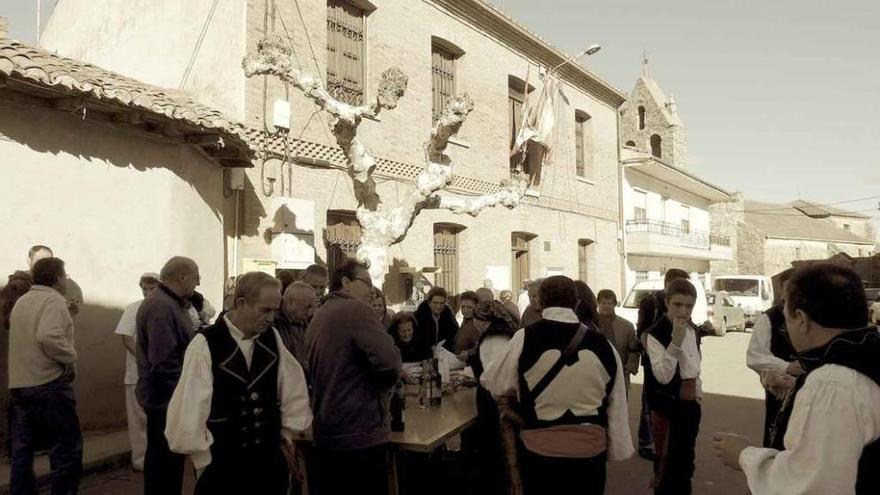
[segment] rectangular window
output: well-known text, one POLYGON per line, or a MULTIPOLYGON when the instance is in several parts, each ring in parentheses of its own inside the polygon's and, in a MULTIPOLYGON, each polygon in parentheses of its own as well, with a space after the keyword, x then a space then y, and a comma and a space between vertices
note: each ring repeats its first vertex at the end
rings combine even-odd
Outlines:
POLYGON ((636 271, 635 274, 635 281, 638 282, 648 280, 649 274, 647 271, 636 271))
POLYGON ((433 117, 433 121, 438 120, 443 113, 450 98, 454 96, 456 92, 455 65, 455 56, 447 50, 434 44, 432 47, 432 86, 433 104, 432 109, 433 117))
POLYGON ((365 11, 347 2, 340 0, 328 0, 327 5, 327 89, 335 98, 353 105, 364 104, 364 72, 365 11))
POLYGON ((690 208, 686 206, 682 206, 681 228, 682 234, 690 234, 690 208))
POLYGON ((647 201, 647 194, 643 192, 639 191, 634 191, 633 196, 634 200, 633 205, 633 217, 635 221, 640 222, 647 222, 647 211, 646 207, 647 201))
POLYGON ((593 137, 592 120, 590 116, 584 112, 576 111, 575 128, 575 144, 576 170, 577 176, 587 178, 593 178, 594 173, 592 169, 593 163, 593 137))
MULTIPOLYGON (((523 85, 514 84, 510 84, 509 89, 508 105, 509 113, 509 149, 513 150, 520 127, 522 116, 524 97, 524 90, 523 85)), ((522 157, 522 153, 518 153, 510 155, 510 164, 512 168, 519 164, 522 157)))
POLYGON ((332 274, 339 265, 347 259, 356 256, 361 243, 361 227, 354 214, 343 212, 327 213, 327 226, 325 230, 325 239, 327 246, 327 260, 328 272, 332 274))
POLYGON ((434 230, 434 264, 442 270, 436 275, 436 285, 445 288, 450 295, 457 294, 458 292, 459 279, 457 241, 458 229, 451 226, 439 225, 435 225, 434 230))

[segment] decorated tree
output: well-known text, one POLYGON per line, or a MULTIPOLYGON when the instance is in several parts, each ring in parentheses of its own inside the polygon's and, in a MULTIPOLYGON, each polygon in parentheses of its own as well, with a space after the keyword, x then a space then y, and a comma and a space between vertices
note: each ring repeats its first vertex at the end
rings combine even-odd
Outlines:
POLYGON ((450 138, 457 133, 473 108, 474 102, 466 93, 449 99, 442 115, 436 122, 424 146, 425 166, 403 198, 393 202, 385 201, 378 194, 373 176, 376 166, 376 159, 358 137, 358 128, 364 117, 376 117, 384 109, 393 110, 406 90, 408 78, 399 68, 392 68, 383 72, 375 101, 361 106, 350 105, 333 97, 318 78, 293 68, 290 60, 291 50, 282 37, 272 36, 259 40, 257 50, 244 58, 243 65, 246 76, 267 75, 274 76, 300 90, 318 106, 331 115, 330 127, 348 162, 347 171, 353 182, 355 196, 359 203, 356 214, 362 229, 361 243, 357 257, 370 263, 370 274, 374 284, 380 287, 388 270, 388 248, 403 240, 418 214, 425 209, 446 209, 458 214, 478 215, 483 209, 500 205, 513 209, 519 204, 529 185, 528 175, 522 171, 522 159, 511 171, 511 178, 502 181, 498 190, 490 194, 469 198, 463 198, 436 194, 453 180, 453 164, 445 152, 450 138))

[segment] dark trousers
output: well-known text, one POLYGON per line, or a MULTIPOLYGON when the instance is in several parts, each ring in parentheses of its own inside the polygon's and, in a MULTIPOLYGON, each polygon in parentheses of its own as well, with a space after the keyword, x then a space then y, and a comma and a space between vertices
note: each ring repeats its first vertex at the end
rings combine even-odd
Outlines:
POLYGON ((387 495, 389 491, 389 475, 391 467, 389 460, 389 445, 385 444, 364 449, 341 451, 314 448, 310 462, 310 495, 339 495, 353 493, 360 495, 387 495))
POLYGON ((147 444, 144 465, 144 495, 180 495, 182 490, 185 456, 171 452, 164 434, 166 419, 167 409, 146 409, 147 421, 147 444))
MULTIPOLYGON (((772 448, 771 442, 772 430, 776 421, 779 412, 782 406, 783 401, 777 398, 769 392, 765 392, 765 416, 763 442, 763 447, 768 448, 772 448)), ((786 425, 780 425, 776 428, 783 428, 777 436, 781 434, 784 435, 784 430, 786 425)))
POLYGON ((536 454, 522 447, 520 450, 521 454, 523 487, 525 495, 533 495, 575 493, 582 495, 604 495, 606 479, 606 454, 587 459, 577 458, 547 457, 536 454))
POLYGON ((64 495, 77 493, 82 471, 82 436, 76 410, 76 402, 74 392, 70 384, 57 380, 40 386, 10 389, 11 465, 11 495, 37 495, 37 486, 33 467, 36 435, 48 442, 51 473, 51 495, 64 495))
POLYGON ((701 417, 701 405, 696 401, 678 400, 666 412, 653 411, 653 421, 656 452, 654 490, 655 495, 690 495, 692 491, 692 480, 694 472, 695 448, 701 417))
POLYGON ((276 449, 269 449, 219 453, 212 449, 212 462, 203 471, 196 484, 195 495, 245 494, 264 495, 287 495, 289 473, 286 462, 280 450, 276 449))
POLYGON ((641 410, 638 434, 638 444, 640 449, 645 448, 654 450, 654 443, 652 434, 651 417, 651 412, 647 400, 646 388, 643 384, 641 398, 641 410))

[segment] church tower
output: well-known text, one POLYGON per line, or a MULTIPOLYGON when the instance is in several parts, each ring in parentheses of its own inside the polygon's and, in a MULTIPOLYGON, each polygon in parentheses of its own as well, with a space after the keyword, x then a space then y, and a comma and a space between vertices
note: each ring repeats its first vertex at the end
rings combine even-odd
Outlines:
POLYGON ((627 100, 620 108, 621 116, 620 140, 622 145, 650 154, 665 163, 681 168, 687 168, 687 140, 685 126, 677 114, 676 103, 672 94, 668 98, 657 83, 649 76, 648 59, 644 58, 642 68, 642 72, 627 100))

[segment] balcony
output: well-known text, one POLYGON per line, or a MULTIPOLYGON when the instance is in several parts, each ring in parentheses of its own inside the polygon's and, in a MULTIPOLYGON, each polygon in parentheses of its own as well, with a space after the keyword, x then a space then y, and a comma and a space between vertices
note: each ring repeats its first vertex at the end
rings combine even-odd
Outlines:
POLYGON ((705 231, 690 229, 686 230, 682 229, 681 225, 662 221, 643 219, 636 219, 626 221, 627 247, 628 254, 651 256, 668 256, 704 260, 732 260, 732 251, 729 238, 721 236, 705 231))

